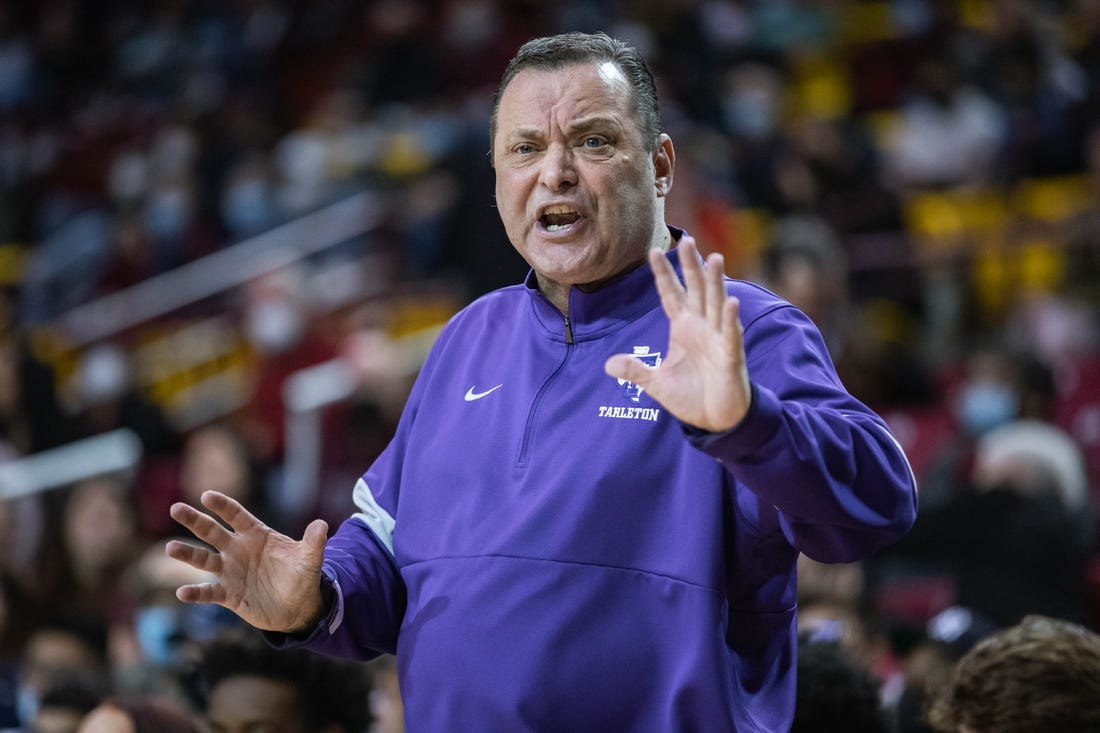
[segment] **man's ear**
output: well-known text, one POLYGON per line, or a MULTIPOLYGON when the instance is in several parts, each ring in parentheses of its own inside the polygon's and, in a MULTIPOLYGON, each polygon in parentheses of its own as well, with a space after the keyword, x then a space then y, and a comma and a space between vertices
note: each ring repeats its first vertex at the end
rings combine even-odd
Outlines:
POLYGON ((653 162, 655 170, 655 184, 658 197, 665 197, 671 190, 675 165, 675 151, 670 136, 662 132, 658 139, 658 143, 653 155, 653 162))

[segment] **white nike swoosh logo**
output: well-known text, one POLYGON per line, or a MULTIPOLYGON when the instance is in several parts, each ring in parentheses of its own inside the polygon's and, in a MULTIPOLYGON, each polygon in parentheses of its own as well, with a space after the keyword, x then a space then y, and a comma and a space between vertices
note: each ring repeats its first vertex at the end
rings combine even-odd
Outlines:
POLYGON ((474 401, 482 398, 503 386, 502 384, 499 384, 483 392, 475 392, 472 385, 464 396, 465 401, 474 401))

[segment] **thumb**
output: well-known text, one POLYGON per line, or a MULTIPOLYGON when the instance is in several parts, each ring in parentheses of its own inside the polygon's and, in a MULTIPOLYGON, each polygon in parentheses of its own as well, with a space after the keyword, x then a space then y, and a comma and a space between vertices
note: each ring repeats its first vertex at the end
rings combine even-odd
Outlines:
POLYGON ((322 557, 324 548, 327 542, 328 528, 327 522, 321 519, 315 519, 307 526, 303 535, 303 542, 307 547, 310 557, 319 564, 322 557))
POLYGON ((653 369, 645 364, 640 360, 628 354, 615 354, 607 359, 605 363, 605 372, 610 376, 632 382, 644 388, 648 387, 652 378, 653 369))

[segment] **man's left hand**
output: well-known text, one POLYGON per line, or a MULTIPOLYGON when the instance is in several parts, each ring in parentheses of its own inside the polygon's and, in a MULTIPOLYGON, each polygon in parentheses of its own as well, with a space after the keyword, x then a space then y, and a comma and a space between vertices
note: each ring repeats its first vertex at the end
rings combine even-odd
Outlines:
POLYGON ((628 354, 617 354, 606 360, 605 370, 610 376, 636 383, 679 420, 704 430, 721 433, 737 425, 750 408, 751 393, 743 342, 743 329, 739 317, 739 300, 727 294, 723 276, 724 259, 720 254, 710 254, 703 268, 694 239, 685 235, 678 246, 684 279, 682 285, 664 251, 651 249, 649 257, 663 308, 669 319, 670 330, 667 356, 657 367, 651 367, 628 354))

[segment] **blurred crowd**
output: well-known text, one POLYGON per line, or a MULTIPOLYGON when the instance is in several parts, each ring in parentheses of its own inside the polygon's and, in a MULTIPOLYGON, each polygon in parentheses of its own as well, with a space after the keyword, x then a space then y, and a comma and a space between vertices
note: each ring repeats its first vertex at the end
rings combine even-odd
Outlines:
MULTIPOLYGON (((1037 613, 1100 630, 1100 75, 1100 0, 568 0, 316 0, 0 1, 0 470, 113 431, 129 430, 141 448, 132 466, 15 489, 0 482, 0 729, 71 732, 86 714, 160 720, 212 718, 224 644, 255 645, 230 614, 178 604, 171 591, 191 573, 163 557, 163 541, 176 533, 166 507, 214 488, 240 499, 271 525, 294 534, 314 515, 338 522, 351 511, 351 486, 387 441, 433 327, 481 292, 520 281, 527 268, 509 246, 494 211, 487 131, 492 92, 508 58, 527 38, 569 30, 603 30, 642 49, 659 80, 663 122, 679 155, 668 220, 693 232, 703 249, 724 252, 730 275, 759 281, 802 308, 822 329, 846 387, 885 416, 910 457, 921 488, 921 515, 909 538, 866 564, 800 568, 803 642, 839 645, 843 660, 805 655, 814 664, 856 666, 899 733, 931 730, 921 714, 928 691, 946 680, 956 660, 982 638, 1037 613), (374 207, 354 234, 265 268, 266 235, 359 194, 374 207), (71 319, 150 285, 176 306, 139 317, 118 306, 92 338, 71 319), (255 269, 206 291, 192 283, 224 275, 220 257, 245 252, 255 269), (318 365, 338 370, 311 382, 302 375, 318 365)), ((386 659, 345 669, 347 719, 328 721, 348 731, 399 731, 399 695, 386 659)), ((302 690, 299 712, 308 719, 328 673, 301 662, 274 684, 302 690)))

